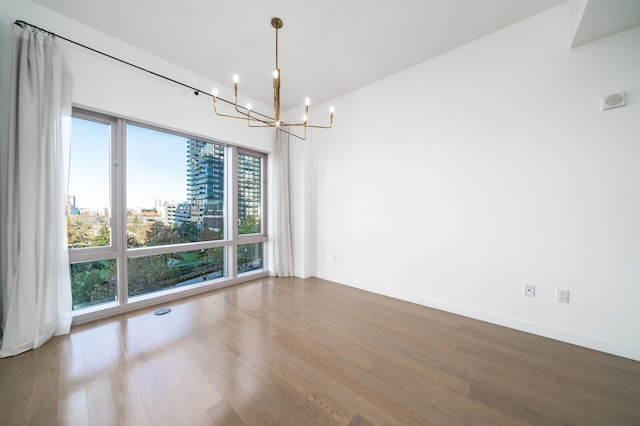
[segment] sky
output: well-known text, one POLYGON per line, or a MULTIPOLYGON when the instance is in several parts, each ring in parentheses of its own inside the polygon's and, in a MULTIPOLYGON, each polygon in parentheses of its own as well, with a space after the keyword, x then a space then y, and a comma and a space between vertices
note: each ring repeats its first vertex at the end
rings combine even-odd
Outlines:
MULTIPOLYGON (((168 201, 186 201, 187 196, 186 175, 187 166, 186 151, 186 138, 127 124, 127 208, 154 208, 156 198, 168 201)), ((76 196, 76 207, 81 208, 102 209, 109 206, 109 174, 112 162, 109 151, 110 125, 73 117, 69 185, 69 195, 76 196)))

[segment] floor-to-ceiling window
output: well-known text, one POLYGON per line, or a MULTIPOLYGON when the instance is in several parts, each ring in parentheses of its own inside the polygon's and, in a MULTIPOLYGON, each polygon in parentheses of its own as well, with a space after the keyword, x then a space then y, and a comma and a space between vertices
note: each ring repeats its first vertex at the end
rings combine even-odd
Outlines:
POLYGON ((238 201, 237 205, 238 219, 238 240, 245 243, 237 245, 237 272, 241 273, 263 268, 263 206, 262 197, 263 185, 263 156, 240 151, 237 155, 237 195, 238 201))
POLYGON ((119 118, 77 110, 73 117, 67 221, 72 283, 73 309, 80 313, 125 305, 190 288, 221 285, 265 270, 264 245, 267 240, 265 225, 265 154, 144 125, 119 118))

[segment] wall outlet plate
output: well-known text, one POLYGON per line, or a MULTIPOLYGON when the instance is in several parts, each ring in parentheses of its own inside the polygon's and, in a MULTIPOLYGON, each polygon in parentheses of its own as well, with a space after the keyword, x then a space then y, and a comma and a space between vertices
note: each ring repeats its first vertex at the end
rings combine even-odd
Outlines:
POLYGON ((556 301, 562 303, 569 303, 569 290, 563 289, 558 289, 557 287, 556 292, 556 301))
POLYGON ((535 285, 529 284, 524 284, 524 295, 530 297, 535 297, 535 285))

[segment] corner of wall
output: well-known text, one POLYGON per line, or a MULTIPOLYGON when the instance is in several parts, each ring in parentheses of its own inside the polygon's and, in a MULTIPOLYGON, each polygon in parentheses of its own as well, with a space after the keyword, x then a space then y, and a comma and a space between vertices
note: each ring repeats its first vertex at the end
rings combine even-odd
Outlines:
POLYGON ((576 40, 576 36, 580 27, 580 24, 584 15, 588 1, 589 0, 571 0, 570 4, 571 14, 570 31, 571 29, 570 38, 570 46, 575 47, 576 40))

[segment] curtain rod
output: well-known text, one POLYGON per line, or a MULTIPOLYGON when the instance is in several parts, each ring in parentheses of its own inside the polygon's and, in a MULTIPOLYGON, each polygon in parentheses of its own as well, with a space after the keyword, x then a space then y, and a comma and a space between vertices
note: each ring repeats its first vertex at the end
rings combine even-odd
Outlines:
MULTIPOLYGON (((213 98, 213 95, 210 93, 181 82, 150 70, 103 52, 88 46, 65 37, 61 36, 50 31, 39 27, 22 20, 16 20, 13 24, 24 28, 27 26, 46 33, 55 38, 59 38, 65 41, 109 58, 124 64, 166 80, 189 89, 193 91, 194 95, 198 95, 201 93, 213 98)), ((235 105, 235 103, 220 97, 215 97, 219 100, 231 105, 235 105)), ((273 118, 252 110, 253 113, 259 115, 268 119, 273 120, 273 118)), ((239 108, 243 108, 242 106, 238 106, 239 108)))

